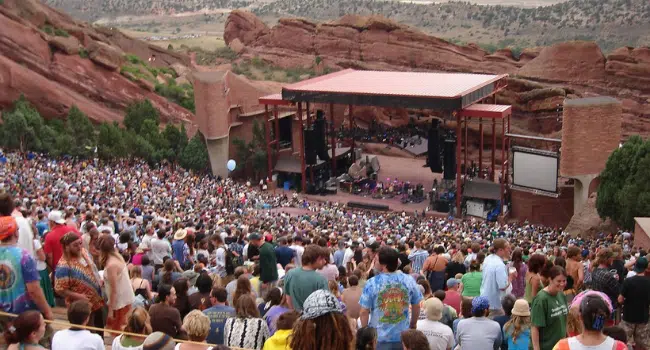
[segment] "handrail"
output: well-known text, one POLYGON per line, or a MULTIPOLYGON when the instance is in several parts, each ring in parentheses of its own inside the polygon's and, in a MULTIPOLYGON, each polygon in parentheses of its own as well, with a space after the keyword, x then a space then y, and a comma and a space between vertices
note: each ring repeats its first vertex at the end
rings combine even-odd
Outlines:
MULTIPOLYGON (((127 335, 133 337, 145 338, 146 335, 127 332, 95 327, 86 325, 79 325, 68 323, 70 322, 55 320, 49 320, 45 319, 45 323, 77 328, 116 334, 127 335)), ((186 343, 190 344, 210 346, 214 347, 217 344, 211 344, 202 342, 198 342, 186 340, 177 339, 173 338, 176 343, 186 343)), ((20 315, 0 311, 0 316, 14 317, 18 317, 20 315)), ((229 349, 234 350, 253 350, 251 349, 241 348, 235 347, 229 347, 229 349)))

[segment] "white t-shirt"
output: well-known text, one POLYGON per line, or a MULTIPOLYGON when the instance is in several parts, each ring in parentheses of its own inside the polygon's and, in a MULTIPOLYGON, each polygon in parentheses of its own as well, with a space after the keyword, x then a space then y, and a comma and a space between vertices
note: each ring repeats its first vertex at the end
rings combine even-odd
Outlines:
POLYGON ((104 340, 98 335, 94 334, 87 330, 75 330, 65 329, 67 330, 62 330, 55 333, 52 340, 52 350, 67 350, 71 349, 80 350, 105 350, 104 340))
POLYGON ((427 338, 431 350, 445 350, 452 348, 454 341, 454 337, 452 329, 441 322, 425 319, 425 320, 418 320, 416 329, 422 332, 427 338))
POLYGON ((302 256, 304 252, 304 247, 303 247, 299 245, 293 245, 289 247, 295 251, 294 265, 297 267, 301 267, 302 265, 302 256))
POLYGON ((162 240, 157 238, 152 239, 151 244, 151 250, 153 258, 153 263, 157 265, 163 265, 163 258, 166 256, 171 256, 171 251, 172 251, 170 243, 164 239, 162 240))
POLYGON ((35 237, 34 236, 32 229, 27 219, 20 215, 11 215, 15 218, 18 228, 18 247, 24 249, 28 252, 30 256, 34 256, 35 253, 33 241, 35 237))
POLYGON ((141 350, 143 349, 143 345, 133 347, 123 346, 121 343, 122 335, 120 335, 115 338, 114 339, 111 348, 111 350, 141 350))
MULTIPOLYGON (((45 261, 42 261, 38 259, 35 259, 36 261, 37 270, 40 271, 45 270, 47 267, 47 265, 45 261)), ((34 246, 34 250, 37 251, 41 249, 42 249, 42 245, 40 241, 41 240, 36 239, 33 241, 34 246)), ((36 255, 33 256, 36 257, 36 255)))
POLYGON ((588 346, 584 345, 578 341, 577 337, 571 337, 567 339, 570 350, 610 350, 614 348, 615 341, 612 337, 607 337, 601 344, 593 346, 588 346))

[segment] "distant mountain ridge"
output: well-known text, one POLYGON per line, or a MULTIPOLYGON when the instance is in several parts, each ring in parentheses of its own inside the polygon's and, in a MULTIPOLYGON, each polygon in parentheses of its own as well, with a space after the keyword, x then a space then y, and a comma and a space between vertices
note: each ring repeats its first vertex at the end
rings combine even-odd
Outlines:
POLYGON ((454 42, 493 43, 494 49, 508 46, 521 48, 547 45, 568 40, 592 40, 597 42, 605 52, 623 46, 650 46, 650 0, 573 0, 553 5, 530 8, 497 5, 493 6, 473 4, 469 2, 454 2, 431 4, 412 2, 373 0, 43 0, 47 4, 65 11, 81 19, 92 21, 102 18, 114 18, 118 16, 165 15, 221 9, 246 8, 267 21, 283 17, 302 17, 319 21, 333 20, 347 14, 370 15, 376 14, 409 25, 454 42))

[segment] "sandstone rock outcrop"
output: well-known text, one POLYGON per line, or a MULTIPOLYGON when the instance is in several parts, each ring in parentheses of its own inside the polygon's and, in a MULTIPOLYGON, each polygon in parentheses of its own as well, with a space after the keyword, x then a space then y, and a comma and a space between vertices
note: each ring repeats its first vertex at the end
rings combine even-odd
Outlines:
POLYGON ((584 237, 595 237, 602 232, 617 232, 617 227, 610 219, 604 220, 601 219, 597 212, 596 205, 597 194, 595 193, 590 196, 582 210, 574 214, 566 228, 565 231, 569 233, 573 236, 575 236, 579 234, 584 237))
POLYGON ((0 6, 0 73, 0 108, 8 106, 22 94, 47 118, 63 117, 74 104, 96 122, 109 121, 121 122, 127 106, 134 101, 148 99, 159 109, 162 121, 191 123, 194 117, 192 113, 153 92, 153 85, 148 82, 134 82, 119 73, 119 69, 125 52, 138 55, 144 60, 155 54, 157 59, 152 64, 160 66, 176 63, 190 64, 188 57, 161 49, 150 48, 149 44, 127 37, 116 30, 95 28, 75 20, 34 0, 5 0, 0 6), (40 29, 49 26, 69 34, 50 36, 40 29), (89 58, 84 58, 77 54, 80 47, 84 47, 89 54, 89 58))
MULTIPOLYGON (((241 50, 241 59, 257 58, 283 68, 314 68, 318 56, 322 65, 333 69, 350 68, 358 69, 444 71, 499 74, 507 73, 512 76, 508 88, 498 96, 498 101, 514 105, 514 116, 533 120, 536 114, 542 116, 538 122, 527 120, 522 122, 531 133, 558 132, 561 124, 549 118, 547 114, 554 112, 564 99, 590 95, 608 95, 635 102, 623 106, 624 136, 637 133, 650 137, 650 115, 647 108, 650 104, 650 48, 620 48, 606 57, 594 42, 576 41, 561 43, 548 47, 525 48, 517 59, 509 48, 490 54, 473 43, 465 46, 456 45, 409 27, 378 16, 347 15, 336 21, 318 23, 302 19, 281 19, 275 27, 269 28, 252 14, 238 10, 231 13, 227 21, 224 36, 227 43, 240 41, 245 48, 241 50)), ((382 123, 391 121, 382 119, 385 114, 377 112, 376 116, 382 123)))

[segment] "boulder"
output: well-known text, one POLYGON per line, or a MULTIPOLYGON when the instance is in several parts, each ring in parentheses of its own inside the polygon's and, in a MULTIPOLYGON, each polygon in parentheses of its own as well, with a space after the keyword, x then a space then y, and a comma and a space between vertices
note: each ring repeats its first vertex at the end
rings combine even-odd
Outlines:
POLYGON ((110 70, 115 71, 119 69, 122 65, 124 61, 124 53, 118 48, 109 45, 102 42, 94 41, 88 46, 89 58, 95 63, 100 65, 110 70))
POLYGON ((80 44, 79 40, 75 36, 64 37, 58 36, 50 37, 49 42, 50 46, 51 46, 57 50, 69 55, 73 55, 79 53, 80 44))
POLYGON ((574 236, 580 235, 583 237, 597 237, 598 234, 602 232, 616 232, 618 228, 616 226, 610 219, 605 220, 601 219, 597 212, 596 205, 597 193, 592 193, 581 211, 574 214, 566 228, 565 231, 574 236))
POLYGON ((170 66, 170 67, 176 74, 179 77, 188 75, 189 72, 190 74, 190 68, 180 63, 175 63, 171 65, 170 66))
POLYGON ((518 71, 518 75, 523 77, 539 79, 549 81, 554 81, 584 83, 604 80, 605 76, 605 66, 606 60, 599 47, 595 42, 575 41, 556 44, 552 46, 544 48, 537 57, 527 63, 518 71))
POLYGON ((152 92, 155 91, 155 84, 152 82, 148 80, 140 78, 141 79, 137 79, 136 82, 138 85, 138 86, 142 87, 142 88, 152 92))
POLYGON ((239 38, 244 45, 248 45, 252 43, 262 36, 268 34, 269 30, 268 26, 256 16, 250 12, 239 10, 235 10, 230 12, 224 28, 224 41, 228 46, 235 38, 239 38))
POLYGON ((243 50, 244 52, 245 46, 241 41, 239 38, 235 38, 235 39, 231 41, 228 45, 231 50, 238 54, 242 53, 243 50))

